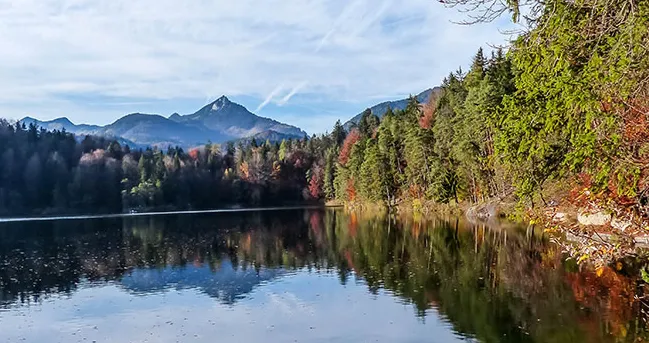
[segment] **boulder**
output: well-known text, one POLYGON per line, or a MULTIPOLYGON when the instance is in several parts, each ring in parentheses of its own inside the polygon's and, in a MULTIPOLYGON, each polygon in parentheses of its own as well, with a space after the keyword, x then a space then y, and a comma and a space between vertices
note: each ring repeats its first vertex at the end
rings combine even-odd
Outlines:
POLYGON ((563 212, 556 212, 552 217, 552 221, 555 222, 563 222, 567 220, 568 218, 567 214, 563 212))
POLYGON ((606 225, 610 223, 612 219, 612 215, 608 213, 602 212, 588 213, 580 212, 577 218, 578 222, 582 225, 589 226, 602 226, 606 225))

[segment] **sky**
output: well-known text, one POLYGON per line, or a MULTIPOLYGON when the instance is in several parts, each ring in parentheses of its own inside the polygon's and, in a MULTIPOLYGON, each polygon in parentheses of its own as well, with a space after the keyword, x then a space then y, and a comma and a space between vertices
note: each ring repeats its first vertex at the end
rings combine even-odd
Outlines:
POLYGON ((48 120, 65 116, 75 123, 106 125, 129 113, 190 114, 224 94, 257 114, 301 127, 309 133, 321 133, 329 130, 337 119, 345 121, 370 106, 383 101, 400 99, 440 84, 445 75, 459 67, 467 68, 477 48, 505 44, 509 37, 504 31, 512 28, 505 18, 493 23, 466 26, 457 24, 466 16, 433 0, 137 0, 0 0, 0 117, 18 119, 28 116, 48 120))

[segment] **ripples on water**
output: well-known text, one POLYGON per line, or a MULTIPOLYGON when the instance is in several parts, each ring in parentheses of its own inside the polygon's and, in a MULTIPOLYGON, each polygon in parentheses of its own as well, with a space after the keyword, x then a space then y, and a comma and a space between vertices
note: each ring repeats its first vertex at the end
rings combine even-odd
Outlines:
POLYGON ((539 233, 510 228, 491 228, 471 225, 455 219, 422 221, 389 219, 384 217, 362 218, 335 210, 294 209, 290 210, 231 213, 216 213, 0 223, 0 342, 217 342, 446 342, 463 341, 488 342, 630 342, 645 341, 647 334, 642 308, 633 298, 642 295, 645 285, 629 272, 606 269, 598 273, 580 270, 572 263, 562 261, 561 256, 539 233))

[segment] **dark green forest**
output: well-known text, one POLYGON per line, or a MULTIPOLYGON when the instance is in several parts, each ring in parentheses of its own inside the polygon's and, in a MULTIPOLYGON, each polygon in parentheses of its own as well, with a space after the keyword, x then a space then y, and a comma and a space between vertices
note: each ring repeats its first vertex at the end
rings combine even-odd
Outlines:
POLYGON ((317 140, 306 139, 272 144, 268 142, 258 145, 254 140, 246 146, 229 144, 223 148, 210 144, 187 151, 177 147, 169 147, 165 152, 159 149, 133 150, 114 141, 88 136, 80 140, 67 132, 42 130, 33 125, 28 127, 0 120, 0 154, 1 162, 0 197, 0 213, 7 214, 72 213, 106 213, 130 210, 204 209, 235 205, 259 205, 303 203, 314 198, 306 194, 307 175, 317 159, 317 140))
POLYGON ((380 118, 367 109, 358 125, 346 131, 338 121, 329 134, 279 142, 250 142, 220 146, 211 144, 187 151, 174 147, 133 151, 117 142, 95 137, 79 140, 68 133, 23 126, 4 121, 0 122, 0 214, 113 212, 131 209, 199 209, 236 205, 273 205, 331 200, 411 205, 416 209, 427 204, 461 204, 508 198, 526 206, 545 203, 547 199, 564 192, 642 212, 646 203, 649 175, 648 85, 649 79, 649 2, 633 0, 561 0, 539 1, 457 0, 443 2, 450 6, 473 8, 473 21, 488 21, 508 13, 525 28, 507 48, 477 51, 468 70, 451 71, 429 103, 419 104, 413 97, 405 111, 389 111, 380 118))

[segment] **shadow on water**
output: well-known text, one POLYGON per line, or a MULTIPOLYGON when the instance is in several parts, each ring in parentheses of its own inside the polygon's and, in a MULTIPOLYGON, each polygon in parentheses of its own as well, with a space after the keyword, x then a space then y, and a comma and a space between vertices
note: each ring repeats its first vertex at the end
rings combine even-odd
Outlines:
POLYGON ((92 220, 0 223, 0 311, 9 311, 27 304, 39 304, 47 297, 72 294, 85 285, 115 285, 137 297, 172 290, 196 290, 225 305, 234 306, 257 288, 292 275, 314 271, 336 275, 341 285, 360 282, 372 295, 394 297, 413 306, 413 315, 425 322, 432 315, 449 323, 457 334, 483 342, 633 342, 647 340, 646 314, 635 299, 644 295, 645 285, 634 273, 606 268, 597 272, 581 270, 573 263, 564 261, 559 251, 544 240, 542 234, 513 228, 479 226, 456 219, 419 220, 382 216, 364 217, 335 210, 300 210, 97 219, 92 220))

